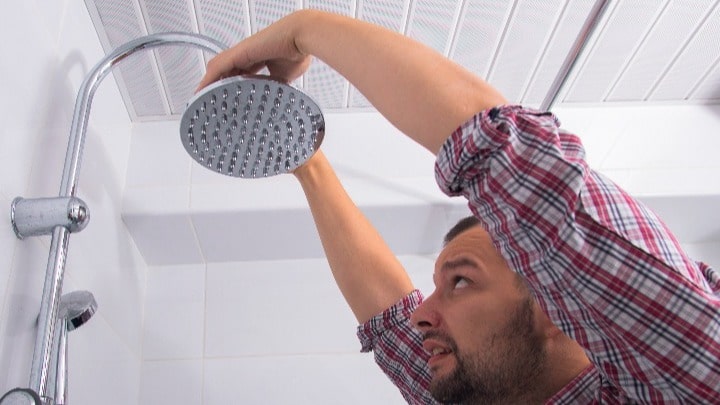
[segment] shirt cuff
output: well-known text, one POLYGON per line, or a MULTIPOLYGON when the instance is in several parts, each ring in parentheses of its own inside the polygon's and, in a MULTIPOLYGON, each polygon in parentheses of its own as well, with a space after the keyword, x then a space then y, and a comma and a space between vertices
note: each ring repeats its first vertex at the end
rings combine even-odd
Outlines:
POLYGON ((369 320, 363 324, 358 326, 357 335, 361 344, 361 352, 367 352, 372 351, 380 337, 387 331, 402 323, 408 322, 413 312, 423 300, 422 293, 416 289, 395 304, 369 320))
POLYGON ((501 105, 480 112, 459 126, 448 138, 442 146, 436 159, 435 168, 436 181, 442 192, 450 196, 461 195, 466 187, 479 175, 488 169, 489 159, 493 154, 503 150, 512 138, 512 128, 518 125, 518 117, 525 116, 552 116, 551 120, 536 121, 532 120, 533 124, 548 126, 559 126, 558 119, 548 112, 543 112, 523 107, 519 105, 501 105))

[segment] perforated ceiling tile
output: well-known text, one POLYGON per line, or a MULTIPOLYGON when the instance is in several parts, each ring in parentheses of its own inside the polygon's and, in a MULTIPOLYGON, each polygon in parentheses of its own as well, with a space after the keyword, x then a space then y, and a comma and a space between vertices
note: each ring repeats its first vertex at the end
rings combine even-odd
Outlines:
MULTIPOLYGON (((85 0, 100 40, 106 52, 149 31, 187 31, 204 33, 229 46, 300 8, 316 8, 357 17, 405 34, 439 51, 495 85, 511 100, 532 106, 538 105, 546 96, 593 6, 601 0, 154 0, 85 0)), ((720 0, 611 0, 609 9, 568 79, 558 104, 640 101, 704 102, 716 100, 717 65, 720 53, 720 0)), ((167 118, 181 111, 213 54, 162 47, 152 52, 137 53, 117 66, 115 77, 132 120, 167 118)), ((372 108, 363 95, 323 63, 316 63, 304 76, 294 83, 307 91, 325 108, 372 108)))
POLYGON ((347 103, 348 88, 349 82, 323 62, 316 58, 304 76, 303 89, 324 109, 337 109, 346 107, 347 103))
POLYGON ((409 5, 409 0, 358 0, 358 18, 389 29, 398 32, 403 32, 409 5))
POLYGON ((546 97, 552 84, 556 78, 573 45, 579 36, 582 28, 587 20, 593 6, 592 2, 573 2, 567 2, 556 25, 542 57, 536 68, 525 94, 521 99, 523 104, 538 107, 546 97))
MULTIPOLYGON (((195 2, 195 9, 197 16, 199 30, 205 35, 214 38, 229 47, 233 45, 250 34, 250 24, 245 1, 238 0, 234 1, 220 0, 200 0, 195 2)), ((211 57, 215 55, 205 55, 211 57)))
MULTIPOLYGON (((200 49, 183 46, 170 46, 155 49, 160 74, 163 79, 164 87, 172 115, 178 115, 182 113, 188 101, 192 96, 196 87, 202 76, 204 63, 200 49)), ((144 12, 149 33, 156 33, 176 31, 187 32, 198 32, 194 24, 194 10, 189 9, 189 2, 179 2, 175 0, 158 0, 144 3, 144 12)))
POLYGON ((706 78, 699 84, 697 88, 690 96, 690 100, 701 101, 707 101, 720 102, 720 59, 718 59, 713 70, 709 72, 706 78))
POLYGON ((564 101, 575 102, 591 102, 604 100, 613 85, 653 24, 664 3, 656 0, 626 0, 617 2, 608 22, 600 34, 599 40, 593 48, 581 71, 564 101))
POLYGON ((712 10, 706 17, 696 33, 681 52, 648 99, 653 101, 664 100, 685 100, 697 86, 713 64, 717 60, 720 47, 720 2, 717 2, 712 10))
POLYGON ((508 24, 494 63, 488 76, 488 81, 499 90, 511 103, 520 103, 532 73, 552 32, 554 25, 562 11, 563 0, 549 0, 542 2, 536 2, 525 0, 517 3, 514 9, 512 18, 508 24))
MULTIPOLYGON (((130 115, 134 119, 145 116, 159 116, 167 114, 167 106, 159 90, 161 86, 156 74, 152 54, 148 52, 141 52, 132 55, 118 64, 113 73, 117 81, 130 115)), ((146 35, 142 16, 139 9, 123 0, 87 0, 86 4, 92 17, 100 20, 95 22, 106 53, 110 52, 119 46, 133 39, 146 35)))
MULTIPOLYGON (((358 0, 358 8, 357 17, 364 20, 397 32, 404 32, 408 11, 409 13, 409 0, 400 1, 386 0, 358 0)), ((350 85, 350 93, 348 106, 352 108, 368 108, 372 106, 367 99, 354 86, 350 85)))
POLYGON ((253 34, 290 13, 301 7, 298 0, 255 0, 250 2, 250 21, 253 34))
POLYGON ((446 54, 448 48, 455 28, 456 19, 459 13, 459 8, 462 3, 458 0, 438 0, 434 1, 424 0, 419 0, 412 3, 407 31, 407 35, 427 45, 441 53, 446 54))
POLYGON ((513 1, 505 0, 497 0, 487 1, 477 0, 467 2, 460 17, 454 45, 450 55, 452 59, 482 77, 487 79, 487 74, 493 59, 505 25, 511 13, 513 1))
POLYGON ((647 96, 697 28, 697 24, 708 12, 715 0, 677 0, 668 3, 651 31, 616 84, 608 97, 608 101, 642 100, 647 96))

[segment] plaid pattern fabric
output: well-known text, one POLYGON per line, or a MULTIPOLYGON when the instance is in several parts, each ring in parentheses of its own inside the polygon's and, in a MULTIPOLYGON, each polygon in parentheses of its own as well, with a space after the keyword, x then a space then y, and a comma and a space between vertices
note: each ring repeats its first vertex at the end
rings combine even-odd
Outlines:
MULTIPOLYGON (((436 179, 446 194, 464 196, 510 266, 526 279, 540 305, 559 328, 583 347, 594 365, 557 393, 548 403, 719 403, 720 386, 720 276, 706 265, 692 261, 659 218, 616 185, 587 166, 579 137, 561 130, 554 115, 506 105, 479 113, 455 131, 444 145, 436 161, 436 179)), ((417 295, 378 316, 395 313, 395 328, 378 328, 376 318, 359 328, 364 350, 375 350, 376 361, 396 383, 409 403, 432 403, 425 391, 429 374, 418 365, 423 361, 420 337, 407 323, 413 308, 406 301, 421 301, 417 295), (397 351, 403 359, 387 360, 397 351)))

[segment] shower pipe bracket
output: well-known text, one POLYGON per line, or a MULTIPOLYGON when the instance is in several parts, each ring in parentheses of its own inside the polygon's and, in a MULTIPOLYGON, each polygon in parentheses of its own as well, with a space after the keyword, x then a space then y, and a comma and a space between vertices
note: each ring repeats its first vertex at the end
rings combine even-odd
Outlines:
POLYGON ((83 201, 75 196, 79 175, 80 165, 92 98, 102 79, 107 76, 115 65, 137 51, 168 45, 195 47, 218 54, 228 47, 214 39, 197 33, 179 32, 169 32, 148 35, 128 42, 113 50, 89 71, 78 90, 58 197, 30 199, 19 197, 12 202, 11 213, 13 229, 19 239, 29 236, 52 234, 44 285, 30 375, 29 389, 17 388, 0 397, 0 404, 11 403, 36 403, 37 398, 48 399, 48 386, 58 314, 70 233, 82 230, 87 224, 89 217, 88 207, 83 201))
POLYGON ((11 207, 11 221, 13 229, 18 239, 23 239, 29 236, 39 236, 52 234, 54 228, 58 226, 64 227, 71 233, 79 232, 85 228, 89 221, 89 208, 84 201, 76 197, 35 198, 29 199, 18 197, 13 200, 11 207))

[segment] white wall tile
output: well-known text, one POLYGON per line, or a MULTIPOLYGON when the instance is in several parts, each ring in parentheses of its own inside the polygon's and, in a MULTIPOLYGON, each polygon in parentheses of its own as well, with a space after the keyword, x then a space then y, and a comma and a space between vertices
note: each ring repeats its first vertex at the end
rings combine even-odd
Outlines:
POLYGON ((0 110, 7 119, 0 134, 4 146, 0 150, 0 172, 4 173, 2 184, 2 191, 9 195, 23 195, 26 189, 37 139, 44 130, 44 125, 53 109, 53 101, 56 94, 47 90, 52 89, 56 75, 57 59, 47 33, 38 22, 34 23, 34 9, 30 1, 4 4, 0 25, 0 35, 4 38, 16 38, 20 35, 24 40, 6 40, 3 46, 3 51, 7 56, 0 61, 0 81, 4 95, 0 99, 0 110))
POLYGON ((228 262, 250 260, 284 260, 300 258, 318 258, 324 256, 311 214, 306 210, 242 210, 233 212, 209 213, 193 214, 193 221, 204 258, 209 262, 228 262))
POLYGON ((203 354, 203 349, 205 309, 205 265, 195 265, 193 266, 173 266, 155 267, 149 269, 145 304, 145 316, 143 340, 143 360, 202 358, 203 354))
POLYGON ((184 149, 179 137, 178 128, 180 124, 176 121, 163 122, 143 123, 134 125, 128 166, 127 187, 150 186, 187 186, 190 182, 190 165, 192 161, 184 149))
POLYGON ((189 198, 189 186, 182 187, 144 188, 127 189, 123 198, 123 219, 145 261, 149 265, 202 263, 203 259, 188 212, 189 198))
POLYGON ((143 361, 142 369, 139 405, 180 404, 186 405, 202 404, 202 398, 203 364, 202 360, 175 360, 171 361, 143 361))
POLYGON ((36 0, 32 2, 35 10, 35 15, 47 32, 49 38, 57 39, 59 35, 64 22, 64 17, 67 6, 68 0, 49 1, 47 0, 36 0))
MULTIPOLYGON (((0 314, 3 313, 5 298, 9 288, 9 280, 12 268, 13 259, 16 246, 19 242, 12 229, 11 223, 9 215, 2 215, 0 218, 0 249, 5 253, 0 256, 0 314)), ((9 210, 13 198, 9 198, 0 191, 0 209, 6 208, 9 210)))
POLYGON ((165 265, 202 263, 204 261, 194 233, 190 219, 184 215, 170 215, 154 218, 128 215, 124 217, 124 221, 134 236, 136 242, 145 261, 149 265, 165 265))
POLYGON ((17 244, 7 288, 7 294, 4 306, 0 315, 0 370, 5 370, 0 375, 0 392, 4 393, 11 388, 27 386, 29 378, 37 328, 37 323, 45 276, 45 270, 47 263, 47 249, 36 237, 21 241, 17 244))
POLYGON ((208 264, 207 272, 205 357, 216 357, 293 353, 323 353, 354 352, 360 349, 355 333, 357 323, 336 286, 325 259, 309 260, 208 264))
POLYGON ((103 318, 102 312, 102 303, 98 303, 99 307, 98 313, 83 326, 68 334, 68 369, 69 383, 68 403, 81 404, 91 404, 100 403, 110 405, 124 405, 137 403, 139 396, 139 380, 141 365, 139 356, 131 350, 118 336, 114 327, 103 318))
POLYGON ((206 360, 203 393, 203 404, 210 405, 234 403, 251 404, 304 404, 309 403, 321 405, 349 404, 405 404, 402 396, 375 364, 371 354, 344 354, 328 356, 318 355, 255 357, 206 360))

